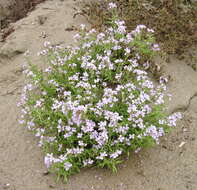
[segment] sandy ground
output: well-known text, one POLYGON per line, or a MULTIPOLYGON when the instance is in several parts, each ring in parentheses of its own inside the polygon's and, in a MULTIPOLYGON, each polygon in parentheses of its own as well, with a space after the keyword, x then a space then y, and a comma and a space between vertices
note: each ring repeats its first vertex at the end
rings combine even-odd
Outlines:
POLYGON ((45 1, 43 0, 0 0, 0 29, 6 27, 9 23, 14 22, 25 16, 28 11, 33 10, 34 7, 39 3, 45 1))
POLYGON ((43 153, 37 145, 37 139, 33 137, 31 133, 19 126, 17 122, 20 112, 16 105, 19 99, 24 80, 21 67, 24 62, 23 54, 26 50, 30 50, 31 54, 30 56, 33 63, 40 64, 40 58, 36 56, 37 52, 42 49, 43 42, 48 40, 55 44, 65 43, 72 44, 72 39, 73 31, 66 31, 65 29, 72 26, 78 26, 82 23, 86 22, 83 17, 77 16, 74 20, 73 15, 78 11, 73 9, 73 7, 77 8, 75 0, 67 0, 63 1, 57 0, 49 0, 44 3, 37 6, 36 10, 32 12, 25 18, 13 24, 15 32, 10 35, 4 43, 0 43, 0 190, 6 189, 11 190, 48 190, 52 189, 57 190, 197 190, 197 87, 197 73, 189 66, 184 62, 179 61, 173 58, 166 69, 166 74, 171 75, 172 80, 168 83, 169 90, 174 97, 168 107, 168 112, 172 112, 177 110, 182 111, 184 117, 179 123, 176 129, 170 134, 163 138, 161 144, 150 149, 144 150, 126 160, 119 168, 118 173, 112 174, 109 170, 92 168, 84 170, 70 178, 68 185, 61 182, 56 183, 53 174, 44 175, 46 169, 43 162, 43 153), (178 146, 183 142, 185 143, 182 147, 178 146))

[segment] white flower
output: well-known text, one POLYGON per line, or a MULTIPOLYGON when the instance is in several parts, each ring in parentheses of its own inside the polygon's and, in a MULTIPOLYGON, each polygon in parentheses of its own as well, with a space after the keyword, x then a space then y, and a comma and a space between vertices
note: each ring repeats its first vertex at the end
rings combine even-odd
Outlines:
POLYGON ((84 25, 86 24, 81 24, 80 26, 81 30, 84 30, 86 26, 84 25))
POLYGON ((108 4, 109 9, 117 8, 117 5, 114 3, 112 2, 108 4))

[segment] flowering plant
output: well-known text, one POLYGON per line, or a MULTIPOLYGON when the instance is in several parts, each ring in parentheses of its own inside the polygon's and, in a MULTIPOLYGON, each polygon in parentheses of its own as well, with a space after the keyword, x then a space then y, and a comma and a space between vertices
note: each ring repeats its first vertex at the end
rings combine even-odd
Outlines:
MULTIPOLYGON (((51 170, 57 172, 58 176, 64 176, 66 181, 69 175, 79 171, 79 169, 87 166, 96 165, 100 167, 107 167, 116 172, 116 165, 121 162, 120 155, 127 153, 131 150, 137 151, 139 148, 157 143, 159 143, 159 138, 171 127, 176 125, 176 121, 181 115, 177 113, 167 116, 163 113, 164 97, 164 92, 166 89, 163 79, 156 87, 151 81, 146 70, 150 65, 149 61, 156 54, 159 49, 158 45, 154 43, 153 30, 147 28, 143 25, 138 25, 134 31, 127 33, 126 28, 123 21, 118 20, 117 16, 113 14, 110 28, 106 29, 105 33, 98 33, 93 29, 89 31, 82 24, 80 33, 75 36, 79 45, 74 47, 69 47, 51 46, 50 43, 45 43, 46 49, 40 53, 46 55, 50 66, 44 70, 40 70, 34 65, 24 71, 29 79, 28 83, 25 87, 19 105, 22 106, 22 118, 21 123, 26 125, 28 129, 32 130, 40 140, 39 145, 43 147, 46 153, 45 160, 46 166, 51 170)), ((114 12, 116 6, 110 3, 110 9, 114 12)))

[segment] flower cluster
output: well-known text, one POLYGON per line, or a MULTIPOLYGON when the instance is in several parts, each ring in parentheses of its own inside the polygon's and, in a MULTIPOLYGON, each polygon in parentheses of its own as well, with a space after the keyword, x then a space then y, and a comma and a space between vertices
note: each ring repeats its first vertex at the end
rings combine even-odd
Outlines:
MULTIPOLYGON (((48 56, 49 67, 42 71, 33 66, 25 71, 26 76, 32 80, 25 86, 19 105, 22 106, 22 115, 20 123, 25 124, 28 129, 32 130, 39 139, 39 146, 43 147, 46 153, 45 162, 46 166, 66 178, 71 174, 86 166, 95 165, 102 167, 108 167, 115 171, 121 155, 131 150, 135 151, 144 146, 156 143, 159 143, 159 137, 163 136, 167 129, 176 125, 176 121, 182 116, 178 113, 168 116, 163 115, 164 95, 166 88, 163 79, 156 87, 150 79, 146 70, 151 64, 148 62, 159 49, 158 45, 154 43, 153 30, 147 28, 143 25, 138 25, 135 31, 127 33, 126 28, 123 21, 118 20, 114 20, 111 27, 106 30, 105 33, 98 33, 94 30, 87 31, 84 25, 81 28, 81 32, 74 37, 78 40, 79 47, 68 47, 52 46, 47 42, 45 43, 46 49, 40 53, 48 56), (146 57, 146 62, 141 58, 146 57)), ((115 8, 115 4, 109 4, 110 8, 115 8)))

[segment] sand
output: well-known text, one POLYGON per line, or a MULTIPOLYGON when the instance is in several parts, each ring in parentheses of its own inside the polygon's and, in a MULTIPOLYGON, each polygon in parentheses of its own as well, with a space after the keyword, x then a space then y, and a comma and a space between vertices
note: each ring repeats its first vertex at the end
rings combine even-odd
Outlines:
POLYGON ((43 48, 44 41, 50 41, 54 44, 59 44, 64 43, 73 44, 72 35, 76 32, 65 30, 73 26, 78 26, 87 21, 81 16, 72 17, 79 9, 74 0, 49 0, 37 6, 35 10, 26 17, 12 24, 15 30, 12 34, 7 37, 6 41, 0 44, 0 190, 6 189, 11 190, 48 190, 52 189, 59 190, 197 190, 197 84, 197 73, 186 62, 177 60, 173 57, 165 68, 166 74, 171 76, 171 80, 167 85, 173 96, 172 100, 168 106, 167 112, 181 111, 184 117, 173 131, 162 139, 160 145, 142 151, 133 155, 122 164, 119 167, 118 173, 113 174, 110 170, 93 168, 83 170, 78 174, 71 176, 68 184, 63 184, 61 181, 57 183, 53 174, 45 175, 46 168, 43 161, 44 156, 41 149, 37 145, 38 141, 31 133, 24 128, 19 126, 17 121, 21 112, 16 105, 20 95, 24 82, 24 77, 22 74, 22 66, 25 62, 23 54, 26 50, 30 51, 30 58, 33 63, 40 64, 42 62, 36 53, 43 48))

